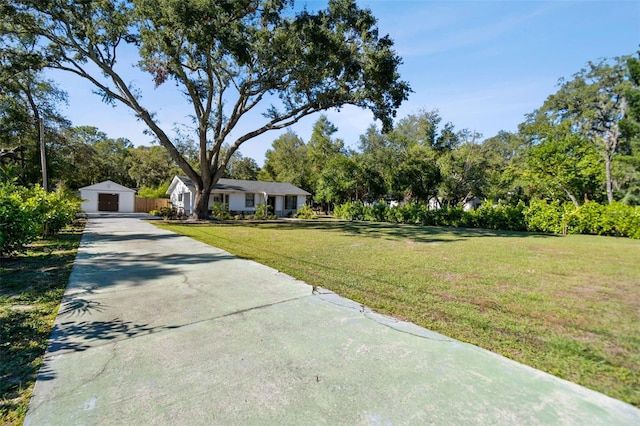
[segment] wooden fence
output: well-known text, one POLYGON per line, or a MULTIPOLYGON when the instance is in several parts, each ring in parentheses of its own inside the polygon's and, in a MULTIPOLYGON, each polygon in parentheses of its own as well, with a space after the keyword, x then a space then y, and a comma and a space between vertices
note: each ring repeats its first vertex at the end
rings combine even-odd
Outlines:
POLYGON ((152 210, 158 210, 163 207, 170 207, 171 203, 169 199, 161 198, 141 198, 135 197, 135 212, 143 212, 147 213, 152 210))

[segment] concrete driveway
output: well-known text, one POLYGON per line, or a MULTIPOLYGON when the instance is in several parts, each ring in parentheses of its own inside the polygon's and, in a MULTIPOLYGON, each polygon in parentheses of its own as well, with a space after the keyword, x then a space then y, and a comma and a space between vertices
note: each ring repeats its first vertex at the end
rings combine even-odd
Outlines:
POLYGON ((95 215, 90 217, 29 407, 25 425, 276 425, 337 424, 362 425, 448 424, 574 424, 640 425, 640 410, 619 401, 475 347, 416 326, 373 313, 355 303, 322 290, 312 295, 312 287, 260 264, 236 258, 226 252, 158 228, 134 215, 95 215))

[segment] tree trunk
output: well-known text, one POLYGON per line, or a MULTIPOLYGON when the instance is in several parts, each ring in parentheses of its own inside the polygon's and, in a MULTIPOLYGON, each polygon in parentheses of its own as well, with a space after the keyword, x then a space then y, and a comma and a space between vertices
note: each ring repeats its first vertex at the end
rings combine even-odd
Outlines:
POLYGON ((227 165, 222 166, 224 167, 219 167, 217 171, 209 175, 202 175, 202 188, 196 183, 196 191, 194 203, 194 208, 192 216, 193 219, 200 219, 204 220, 209 218, 209 201, 212 190, 222 175, 227 165))
POLYGON ((47 166, 46 147, 44 136, 44 124, 42 118, 38 118, 38 133, 40 150, 40 154, 42 174, 43 188, 45 192, 49 191, 47 166))
POLYGON ((565 193, 570 199, 576 208, 579 207, 580 207, 580 205, 577 199, 566 187, 561 184, 559 184, 559 186, 565 193))
POLYGON ((194 203, 194 208, 192 216, 193 219, 207 219, 209 215, 208 212, 209 207, 208 203, 211 190, 207 191, 204 191, 198 188, 196 191, 194 203))
POLYGON ((606 183, 606 188, 607 196, 609 204, 613 203, 614 199, 613 190, 612 177, 612 173, 611 169, 612 165, 611 155, 605 155, 605 161, 606 183))

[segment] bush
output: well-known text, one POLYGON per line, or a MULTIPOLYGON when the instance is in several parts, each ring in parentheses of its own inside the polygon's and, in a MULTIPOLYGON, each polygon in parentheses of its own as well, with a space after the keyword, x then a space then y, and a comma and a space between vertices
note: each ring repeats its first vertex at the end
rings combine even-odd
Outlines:
POLYGON ((80 212, 80 207, 81 201, 61 187, 55 193, 48 193, 38 186, 33 189, 33 196, 36 200, 37 204, 35 221, 40 224, 39 231, 40 235, 44 238, 57 234, 59 232, 72 222, 76 214, 80 212))
POLYGON ((369 221, 384 222, 386 219, 389 208, 385 203, 381 202, 371 206, 365 210, 365 220, 369 221))
POLYGON ((592 234, 599 235, 620 236, 640 239, 640 207, 635 207, 616 202, 604 206, 590 200, 577 208, 571 203, 560 204, 557 200, 549 203, 544 200, 532 200, 529 206, 523 210, 528 231, 570 234, 592 234))
POLYGON ((334 209, 334 216, 341 219, 352 220, 365 220, 365 208, 361 201, 357 201, 355 202, 348 202, 341 205, 336 205, 334 209))
POLYGON ((557 199, 550 203, 545 200, 531 200, 528 206, 523 210, 527 231, 534 232, 563 233, 563 223, 564 209, 557 199))
POLYGON ((616 202, 605 206, 594 202, 588 202, 577 208, 571 203, 561 203, 557 200, 549 203, 545 200, 532 200, 527 207, 522 200, 517 205, 484 203, 478 209, 467 212, 460 208, 445 207, 432 210, 426 204, 409 203, 396 207, 388 207, 382 204, 366 206, 359 202, 350 202, 335 206, 334 215, 338 218, 349 220, 364 220, 407 224, 480 228, 496 230, 524 231, 563 234, 588 234, 620 236, 640 239, 640 207, 635 207, 616 202))
POLYGON ((227 220, 231 218, 231 216, 229 212, 227 204, 221 203, 215 203, 213 204, 211 213, 212 217, 216 218, 220 220, 227 220))
POLYGON ((273 215, 273 210, 272 206, 269 205, 264 203, 260 203, 255 206, 255 213, 254 215, 256 219, 269 219, 276 218, 277 220, 277 217, 273 215))
POLYGON ((166 220, 170 220, 177 219, 178 213, 176 209, 172 207, 164 207, 160 208, 159 212, 162 217, 166 220))
POLYGON ((471 227, 498 230, 526 231, 527 227, 523 212, 525 208, 524 202, 520 201, 517 205, 504 204, 500 203, 495 205, 491 202, 485 202, 477 209, 465 213, 462 218, 464 226, 471 227))
POLYGON ((616 230, 620 235, 635 239, 640 239, 640 206, 632 206, 617 202, 614 202, 606 207, 606 213, 608 217, 612 218, 616 225, 616 230))
POLYGON ((25 246, 39 237, 47 237, 55 234, 72 222, 79 210, 80 200, 72 196, 63 187, 54 193, 48 193, 38 186, 30 189, 11 183, 0 183, 0 255, 10 255, 24 250, 25 246))
POLYGON ((35 204, 27 202, 29 198, 27 189, 8 183, 0 183, 0 255, 10 255, 23 250, 24 246, 30 243, 36 239, 38 235, 38 230, 36 222, 31 220, 35 213, 35 204))
POLYGON ((295 217, 297 218, 306 219, 317 219, 318 217, 314 212, 312 208, 308 205, 303 205, 305 206, 300 207, 296 213, 295 217))

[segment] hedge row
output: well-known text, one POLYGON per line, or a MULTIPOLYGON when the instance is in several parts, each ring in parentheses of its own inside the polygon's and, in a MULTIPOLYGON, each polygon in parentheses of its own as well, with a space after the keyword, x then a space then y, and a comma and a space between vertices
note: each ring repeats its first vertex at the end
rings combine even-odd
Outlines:
POLYGON ((391 208, 385 204, 365 205, 360 202, 351 202, 336 206, 333 214, 339 218, 346 219, 437 226, 447 226, 477 228, 500 230, 579 234, 614 235, 640 239, 640 207, 633 207, 615 202, 609 205, 603 205, 593 202, 588 202, 577 208, 571 203, 562 204, 557 201, 548 204, 545 200, 534 200, 527 207, 522 201, 515 205, 485 203, 477 209, 466 212, 460 208, 429 209, 428 205, 411 203, 391 208))
POLYGON ((0 182, 0 256, 11 255, 24 250, 26 245, 40 237, 44 238, 55 234, 72 222, 79 210, 80 200, 76 199, 63 191, 49 193, 40 187, 26 188, 10 182, 0 182))

